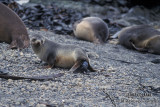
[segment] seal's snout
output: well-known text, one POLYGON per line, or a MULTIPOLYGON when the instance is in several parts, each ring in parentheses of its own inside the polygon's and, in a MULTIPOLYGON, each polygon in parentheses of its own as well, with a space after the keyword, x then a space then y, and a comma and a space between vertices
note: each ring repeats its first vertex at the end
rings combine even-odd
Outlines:
POLYGON ((31 39, 31 45, 36 46, 40 46, 41 42, 41 41, 34 37, 32 38, 31 39))

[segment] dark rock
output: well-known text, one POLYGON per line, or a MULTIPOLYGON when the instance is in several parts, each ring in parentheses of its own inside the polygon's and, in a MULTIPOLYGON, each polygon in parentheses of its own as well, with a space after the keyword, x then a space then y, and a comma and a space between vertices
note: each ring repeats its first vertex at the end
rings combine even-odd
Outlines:
POLYGON ((0 75, 6 75, 10 72, 8 70, 4 69, 0 69, 0 75))
POLYGON ((138 5, 144 6, 148 8, 152 8, 156 6, 159 6, 160 4, 159 0, 126 0, 128 1, 127 5, 130 7, 132 7, 138 5))
POLYGON ((160 63, 160 59, 155 59, 151 61, 151 62, 155 64, 159 64, 160 63))
POLYGON ((45 6, 41 4, 33 4, 28 6, 24 6, 20 5, 13 0, 10 1, 4 0, 6 2, 1 2, 7 5, 19 15, 26 25, 28 27, 31 29, 38 29, 42 28, 50 30, 52 30, 56 33, 61 34, 70 34, 72 33, 72 29, 67 25, 70 25, 76 21, 79 20, 85 16, 87 16, 87 15, 77 11, 69 9, 61 8, 59 8, 53 3, 52 2, 50 6, 45 6))

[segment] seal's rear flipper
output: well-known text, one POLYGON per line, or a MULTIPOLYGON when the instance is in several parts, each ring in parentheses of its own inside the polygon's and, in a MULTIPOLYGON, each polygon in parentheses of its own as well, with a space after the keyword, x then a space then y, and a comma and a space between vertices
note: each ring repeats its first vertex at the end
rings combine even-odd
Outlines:
POLYGON ((46 69, 51 68, 53 67, 49 65, 45 65, 41 67, 43 68, 41 69, 46 69))
POLYGON ((115 34, 109 37, 112 39, 117 39, 121 31, 119 31, 115 33, 115 34))
POLYGON ((79 67, 80 69, 81 63, 80 61, 77 61, 72 67, 69 71, 72 72, 76 72, 78 69, 79 67))
POLYGON ((74 73, 77 72, 84 73, 95 72, 95 70, 91 67, 87 61, 77 61, 69 71, 74 72, 74 73))
POLYGON ((90 71, 91 72, 96 72, 95 68, 94 70, 89 64, 88 68, 90 71))
POLYGON ((149 50, 142 48, 136 47, 134 43, 132 41, 131 44, 133 47, 135 49, 141 52, 147 52, 149 50))

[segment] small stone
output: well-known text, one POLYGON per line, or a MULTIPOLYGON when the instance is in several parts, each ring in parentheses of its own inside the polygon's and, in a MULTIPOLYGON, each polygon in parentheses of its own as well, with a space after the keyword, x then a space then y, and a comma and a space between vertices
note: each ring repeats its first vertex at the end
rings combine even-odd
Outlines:
POLYGON ((8 79, 8 83, 10 83, 14 81, 12 79, 8 79))
POLYGON ((48 107, 44 104, 37 104, 36 107, 48 107))
POLYGON ((115 72, 116 69, 112 67, 110 67, 106 70, 109 72, 115 72))
POLYGON ((21 91, 25 91, 25 88, 21 88, 21 91))
POLYGON ((23 52, 20 52, 20 55, 23 56, 23 52))
POLYGON ((46 85, 41 85, 41 89, 44 90, 46 89, 46 85))

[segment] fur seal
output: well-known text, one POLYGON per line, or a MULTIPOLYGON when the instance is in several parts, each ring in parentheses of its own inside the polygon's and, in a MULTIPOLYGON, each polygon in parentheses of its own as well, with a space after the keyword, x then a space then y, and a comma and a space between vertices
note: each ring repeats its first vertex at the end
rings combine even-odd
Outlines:
POLYGON ((19 17, 16 13, 6 6, 4 4, 0 3, 0 42, 5 42, 10 44, 9 48, 14 49, 14 48, 18 48, 20 49, 28 47, 30 42, 26 27, 25 26, 21 19, 19 17))
POLYGON ((148 52, 156 54, 160 54, 160 31, 157 30, 148 25, 134 25, 136 26, 132 26, 124 28, 118 33, 119 44, 120 44, 126 47, 127 48, 131 49, 135 49, 139 51, 141 51, 148 52))
POLYGON ((109 33, 108 26, 103 20, 97 17, 87 17, 85 18, 84 18, 80 20, 75 22, 73 26, 73 31, 75 36, 80 39, 85 40, 96 43, 103 43, 107 41, 109 37, 109 33))
POLYGON ((83 71, 85 73, 89 71, 94 72, 95 70, 90 66, 88 57, 84 51, 80 48, 73 45, 65 45, 59 44, 49 40, 44 37, 37 34, 36 34, 31 37, 31 44, 32 48, 35 53, 42 61, 47 62, 49 66, 53 68, 53 67, 70 68, 71 68, 70 70, 71 72, 75 72, 79 71, 81 72, 83 71))

